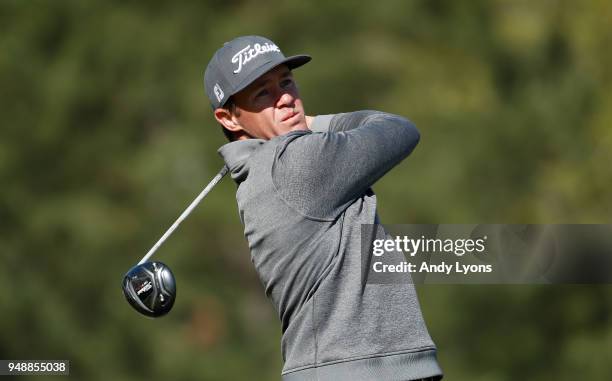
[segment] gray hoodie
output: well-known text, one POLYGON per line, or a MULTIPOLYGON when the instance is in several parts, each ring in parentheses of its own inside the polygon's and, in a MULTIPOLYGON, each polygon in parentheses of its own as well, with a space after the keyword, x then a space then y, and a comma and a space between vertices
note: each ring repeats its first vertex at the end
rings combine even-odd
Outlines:
POLYGON ((240 216, 251 253, 251 259, 263 285, 279 316, 282 326, 283 380, 410 380, 443 374, 436 360, 436 350, 422 317, 415 289, 409 281, 387 284, 368 284, 368 272, 363 270, 361 250, 362 240, 367 245, 384 232, 378 229, 362 229, 362 224, 377 224, 376 197, 370 188, 381 177, 411 153, 419 140, 418 130, 407 120, 398 116, 374 111, 359 111, 351 113, 315 117, 309 131, 294 131, 270 140, 252 139, 229 143, 218 149, 238 187, 236 196, 240 216))

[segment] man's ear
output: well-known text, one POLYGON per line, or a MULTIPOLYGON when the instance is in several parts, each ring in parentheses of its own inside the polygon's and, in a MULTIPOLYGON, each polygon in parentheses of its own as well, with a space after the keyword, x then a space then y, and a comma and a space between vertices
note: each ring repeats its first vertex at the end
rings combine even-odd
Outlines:
POLYGON ((235 116, 228 110, 223 108, 216 108, 214 112, 215 119, 226 129, 232 132, 239 132, 244 131, 242 127, 239 123, 235 116))

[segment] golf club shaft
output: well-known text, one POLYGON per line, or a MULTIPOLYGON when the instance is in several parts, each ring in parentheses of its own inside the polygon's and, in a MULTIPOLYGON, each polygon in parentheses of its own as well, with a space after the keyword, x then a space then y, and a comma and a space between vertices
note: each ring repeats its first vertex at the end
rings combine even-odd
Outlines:
POLYGON ((142 264, 148 261, 149 259, 180 224, 193 210, 209 192, 223 177, 228 171, 228 167, 224 165, 220 171, 202 191, 196 198, 185 210, 172 225, 139 262, 138 265, 142 264))

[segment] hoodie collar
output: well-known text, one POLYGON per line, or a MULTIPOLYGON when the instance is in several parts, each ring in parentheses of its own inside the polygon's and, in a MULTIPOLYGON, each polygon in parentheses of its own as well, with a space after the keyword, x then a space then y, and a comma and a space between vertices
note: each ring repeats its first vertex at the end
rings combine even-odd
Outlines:
POLYGON ((219 148, 218 152, 225 162, 229 169, 232 179, 238 183, 242 182, 248 174, 249 169, 247 159, 262 145, 267 141, 260 139, 248 139, 246 140, 236 141, 228 143, 219 148))

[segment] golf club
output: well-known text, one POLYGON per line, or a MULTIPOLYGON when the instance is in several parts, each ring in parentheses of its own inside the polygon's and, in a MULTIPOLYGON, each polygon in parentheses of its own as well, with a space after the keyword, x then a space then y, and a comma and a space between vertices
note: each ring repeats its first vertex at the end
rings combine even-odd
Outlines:
POLYGON ((227 166, 223 166, 219 172, 177 219, 172 225, 137 264, 128 271, 124 277, 122 284, 122 288, 125 296, 130 305, 139 312, 150 317, 158 317, 167 314, 174 304, 176 296, 176 281, 169 267, 161 262, 147 262, 150 258, 181 223, 223 177, 228 171, 227 166))

